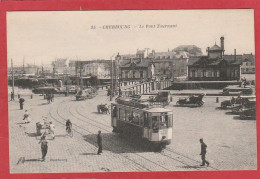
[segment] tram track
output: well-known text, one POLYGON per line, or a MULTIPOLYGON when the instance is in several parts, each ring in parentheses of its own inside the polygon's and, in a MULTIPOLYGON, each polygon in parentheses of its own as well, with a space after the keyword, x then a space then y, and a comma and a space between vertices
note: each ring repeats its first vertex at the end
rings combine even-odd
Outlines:
MULTIPOLYGON (((175 160, 187 166, 188 167, 193 165, 190 165, 186 163, 171 156, 171 154, 173 154, 180 156, 183 158, 186 158, 190 162, 194 162, 199 165, 201 162, 197 160, 195 160, 189 157, 190 156, 185 156, 185 155, 178 152, 173 149, 169 148, 165 148, 167 149, 164 149, 164 151, 168 151, 170 154, 168 155, 164 153, 166 152, 160 154, 164 156, 165 156, 173 160, 175 160)), ((75 110, 78 114, 84 118, 88 119, 89 121, 94 122, 97 124, 99 124, 108 128, 109 130, 102 128, 104 130, 108 132, 111 132, 111 126, 109 126, 105 124, 99 122, 90 118, 89 117, 84 115, 79 112, 79 108, 75 108, 77 109, 75 110)), ((220 170, 214 167, 210 166, 207 168, 210 168, 214 170, 220 170)), ((205 170, 205 168, 194 168, 197 170, 203 170, 201 169, 205 170)), ((79 106, 83 107, 82 105, 79 106)), ((84 120, 83 122, 85 122, 84 120)), ((99 128, 101 128, 100 126, 99 128)))
MULTIPOLYGON (((97 135, 95 134, 84 128, 83 128, 80 126, 76 124, 73 124, 73 131, 80 135, 80 136, 84 136, 86 134, 75 129, 75 126, 80 129, 90 134, 92 134, 97 135)), ((130 161, 134 163, 135 165, 139 166, 140 171, 151 171, 151 170, 144 166, 138 163, 133 160, 128 158, 128 157, 121 154, 118 155, 120 155, 125 158, 125 159, 130 161), (140 168, 141 166, 141 170, 140 168)), ((53 114, 49 113, 49 116, 53 119, 60 124, 65 126, 66 125, 52 115, 53 114)), ((59 108, 62 106, 60 104, 56 110, 57 115, 62 119, 65 121, 66 121, 66 117, 65 119, 59 112, 59 108)), ((105 148, 110 149, 110 147, 106 145, 103 145, 105 148)), ((92 140, 93 143, 96 143, 96 141, 92 140)), ((64 102, 63 100, 62 104, 64 102)), ((73 116, 75 117, 74 114, 73 116)), ((69 112, 71 112, 70 110, 69 112)))
MULTIPOLYGON (((85 119, 85 118, 89 120, 90 121, 94 121, 95 123, 99 123, 105 126, 110 129, 110 130, 109 130, 102 128, 104 130, 108 132, 111 132, 111 128, 110 126, 103 124, 92 119, 80 113, 78 109, 80 108, 76 108, 76 109, 75 111, 81 116, 85 119)), ((160 155, 164 156, 171 159, 183 164, 189 167, 193 165, 191 165, 186 163, 173 157, 169 155, 167 155, 164 153, 160 153, 160 155)), ((200 170, 200 168, 196 168, 192 167, 195 168, 193 169, 200 170)), ((181 156, 186 158, 189 160, 191 159, 188 159, 188 157, 183 156, 181 156)), ((168 151, 173 153, 173 151, 169 151, 168 149, 168 151)), ((174 152, 174 154, 180 155, 178 154, 174 152)), ((84 122, 87 122, 85 121, 81 120, 84 122)), ((198 162, 197 160, 196 162, 198 162)))
MULTIPOLYGON (((66 104, 66 106, 69 102, 70 106, 67 106, 68 110, 64 110, 66 111, 72 116, 78 120, 89 125, 93 126, 98 129, 101 129, 107 132, 111 133, 111 126, 102 123, 82 114, 80 110, 79 106, 83 109, 82 103, 77 105, 71 105, 73 103, 70 101, 66 103, 63 103, 67 100, 64 100, 60 102, 61 105, 58 105, 58 107, 55 112, 59 117, 65 121, 67 120, 67 118, 66 118, 60 114, 60 108, 62 107, 62 104, 66 104), (74 106, 74 110, 76 114, 72 114, 74 113, 72 111, 74 106), (89 121, 84 120, 83 119, 87 119, 89 121), (79 116, 83 118, 82 120, 79 116)), ((200 162, 196 160, 190 158, 182 154, 177 152, 172 149, 167 148, 164 150, 168 152, 166 153, 164 152, 159 154, 161 155, 183 164, 188 167, 191 166, 193 165, 187 164, 191 161, 195 162, 199 164, 200 162), (185 162, 182 160, 175 158, 170 155, 174 154, 183 157, 181 158, 187 158, 185 159, 190 161, 189 162, 185 162)), ((87 135, 83 132, 87 132, 87 133, 96 135, 96 134, 87 129, 82 127, 82 125, 73 124, 74 127, 73 130, 74 131, 81 136, 87 135), (75 130, 75 125, 79 129, 75 130)), ((168 171, 172 171, 172 170, 161 165, 147 158, 135 153, 131 153, 137 156, 149 162, 149 163, 153 163, 154 165, 158 166, 164 170, 168 171)), ((153 171, 132 159, 129 159, 129 157, 119 153, 119 155, 120 155, 126 159, 129 160, 139 166, 140 171, 153 171)), ((65 122, 64 123, 59 120, 53 116, 50 111, 49 115, 52 118, 56 121, 63 126, 65 126, 65 122)), ((104 147, 111 151, 111 146, 104 145, 104 147)), ((199 170, 204 169, 205 171, 205 168, 196 168, 192 167, 196 170, 199 170)), ((111 144, 114 146, 118 146, 118 144, 114 143, 111 144)), ((215 170, 219 170, 218 169, 211 167, 209 167, 215 170)), ((94 140, 90 141, 93 142, 97 142, 94 140)), ((122 147, 120 149, 124 150, 122 147)), ((135 146, 130 146, 133 147, 135 146)))
MULTIPOLYGON (((171 170, 157 163, 155 163, 155 162, 140 155, 135 153, 132 153, 132 155, 135 155, 143 159, 148 161, 148 162, 160 167, 163 169, 167 171, 171 171, 171 170)), ((71 109, 70 107, 69 112, 70 114, 79 120, 87 124, 89 124, 96 127, 96 128, 100 129, 100 127, 96 125, 90 124, 90 123, 83 120, 78 117, 71 112, 72 107, 71 109)), ((111 144, 111 145, 116 146, 118 146, 122 148, 124 152, 126 150, 114 142, 112 143, 111 144)), ((112 131, 103 128, 103 130, 110 133, 112 131)), ((125 156, 121 154, 121 156, 127 157, 129 160, 129 156, 125 156)), ((77 110, 75 110, 77 114, 79 114, 77 110)), ((152 171, 153 170, 147 169, 148 171, 152 171)), ((88 120, 92 121, 89 117, 88 120)), ((109 149, 109 147, 106 148, 109 149)), ((77 107, 76 104, 75 106, 77 107)), ((133 147, 132 145, 131 147, 133 147)), ((140 163, 139 165, 141 165, 140 163)))

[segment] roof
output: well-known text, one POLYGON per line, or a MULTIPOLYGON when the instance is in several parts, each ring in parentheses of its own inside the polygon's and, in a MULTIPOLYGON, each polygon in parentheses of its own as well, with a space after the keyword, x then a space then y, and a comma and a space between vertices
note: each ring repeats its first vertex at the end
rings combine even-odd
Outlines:
POLYGON ((199 66, 203 67, 208 66, 216 66, 222 63, 225 63, 230 66, 235 65, 241 65, 241 62, 239 61, 229 61, 223 58, 217 58, 211 59, 213 58, 208 58, 207 56, 203 56, 198 59, 195 58, 194 60, 189 60, 188 66, 199 66))
POLYGON ((137 53, 135 54, 141 54, 145 53, 145 50, 137 50, 137 53))
POLYGON ((172 110, 163 108, 151 108, 146 110, 148 112, 172 112, 172 110))
POLYGON ((223 58, 229 62, 235 62, 235 58, 236 60, 237 61, 242 62, 242 55, 236 55, 236 58, 235 55, 224 55, 223 58))
POLYGON ((188 61, 188 65, 187 63, 188 67, 189 65, 193 65, 195 62, 199 61, 202 56, 200 57, 190 57, 188 61))
POLYGON ((125 62, 122 62, 121 66, 120 67, 120 68, 125 67, 149 67, 150 65, 151 63, 152 65, 152 59, 146 59, 134 58, 136 59, 125 60, 125 62))
POLYGON ((254 56, 251 52, 251 54, 244 54, 242 55, 242 59, 243 61, 247 61, 247 60, 251 62, 254 62, 255 60, 255 54, 254 56))
POLYGON ((222 50, 222 48, 215 44, 215 45, 210 48, 209 50, 211 51, 215 51, 222 50))

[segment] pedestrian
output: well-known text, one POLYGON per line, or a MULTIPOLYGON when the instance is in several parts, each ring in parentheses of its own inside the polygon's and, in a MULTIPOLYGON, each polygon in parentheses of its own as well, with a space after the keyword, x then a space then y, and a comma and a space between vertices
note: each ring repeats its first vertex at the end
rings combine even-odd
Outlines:
POLYGON ((18 94, 18 99, 20 99, 20 94, 18 94))
POLYGON ((47 103, 50 104, 50 94, 46 94, 47 103))
POLYGON ((40 144, 41 144, 42 159, 42 161, 45 161, 45 159, 48 149, 48 143, 46 139, 45 135, 43 135, 39 143, 40 144))
POLYGON ((14 98, 14 94, 15 93, 11 92, 11 101, 12 101, 16 100, 14 98))
POLYGON ((55 133, 54 132, 55 126, 52 122, 51 120, 50 125, 50 129, 49 127, 50 133, 53 139, 55 139, 55 133))
POLYGON ((52 100, 50 101, 54 102, 54 94, 52 92, 51 97, 52 100))
POLYGON ((101 131, 98 131, 97 140, 98 147, 98 151, 97 153, 99 156, 101 152, 102 154, 102 140, 101 131))
POLYGON ((31 94, 31 99, 33 99, 33 94, 31 94))
POLYGON ((206 152, 207 145, 204 143, 202 138, 200 139, 201 147, 201 151, 200 156, 201 154, 202 164, 199 166, 205 166, 205 162, 206 163, 208 167, 210 163, 206 160, 206 154, 207 150, 206 152))
POLYGON ((24 123, 30 123, 30 120, 28 110, 25 110, 24 118, 22 119, 26 122, 24 123))
POLYGON ((20 106, 20 110, 23 110, 24 101, 26 101, 22 98, 20 98, 19 101, 20 106))
POLYGON ((72 124, 70 120, 68 119, 66 122, 66 130, 68 136, 71 132, 72 128, 72 124))

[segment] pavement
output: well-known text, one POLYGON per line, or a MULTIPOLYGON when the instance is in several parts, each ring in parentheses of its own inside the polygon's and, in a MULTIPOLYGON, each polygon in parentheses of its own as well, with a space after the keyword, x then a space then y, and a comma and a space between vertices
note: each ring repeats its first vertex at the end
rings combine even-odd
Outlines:
MULTIPOLYGON (((39 95, 34 95, 32 100, 29 96, 21 96, 25 98, 24 109, 29 110, 31 121, 29 124, 23 124, 22 120, 24 111, 20 110, 18 100, 9 102, 9 117, 10 173, 39 173, 82 172, 109 172, 132 171, 183 171, 214 170, 248 170, 257 169, 256 130, 256 120, 241 120, 236 116, 229 114, 227 110, 219 110, 220 103, 216 103, 216 98, 208 96, 204 98, 205 103, 201 108, 179 107, 175 106, 178 97, 174 96, 173 101, 167 108, 172 109, 173 113, 173 135, 172 144, 168 146, 162 153, 154 152, 142 144, 142 141, 126 139, 120 137, 112 133, 110 118, 110 114, 98 114, 96 106, 101 103, 109 105, 111 103, 105 91, 98 91, 99 95, 92 99, 88 99, 84 101, 75 101, 75 96, 55 96, 54 102, 50 104, 39 95), (42 121, 42 116, 46 116, 55 124, 55 140, 48 139, 48 143, 49 149, 46 157, 46 161, 41 162, 41 151, 39 141, 39 136, 36 136, 36 122, 42 121), (210 167, 201 167, 200 150, 199 138, 203 138, 208 147, 207 159, 210 163, 210 167), (97 151, 96 139, 98 130, 102 130, 103 142, 103 151, 102 155, 96 155, 97 151), (66 136, 65 127, 65 120, 71 119, 73 126, 73 137, 66 136)), ((220 102, 231 97, 219 97, 220 102)))

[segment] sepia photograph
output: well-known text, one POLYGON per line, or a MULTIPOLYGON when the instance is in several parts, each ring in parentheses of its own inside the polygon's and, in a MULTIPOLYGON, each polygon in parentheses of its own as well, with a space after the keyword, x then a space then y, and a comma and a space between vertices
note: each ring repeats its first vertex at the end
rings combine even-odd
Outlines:
POLYGON ((203 9, 199 10, 151 10, 33 11, 6 11, 7 43, 9 158, 10 174, 25 173, 78 173, 103 172, 199 171, 248 170, 257 170, 257 153, 255 69, 255 34, 254 9, 203 9))

